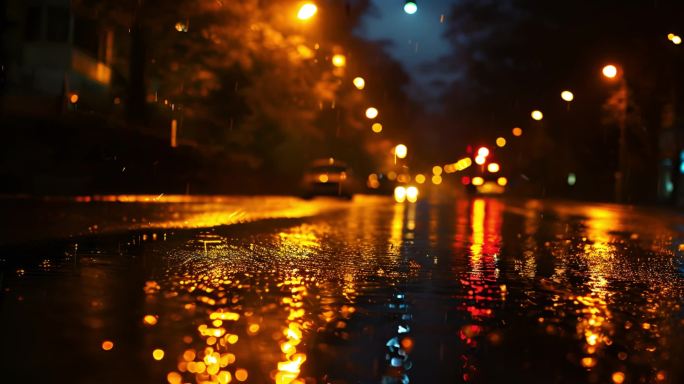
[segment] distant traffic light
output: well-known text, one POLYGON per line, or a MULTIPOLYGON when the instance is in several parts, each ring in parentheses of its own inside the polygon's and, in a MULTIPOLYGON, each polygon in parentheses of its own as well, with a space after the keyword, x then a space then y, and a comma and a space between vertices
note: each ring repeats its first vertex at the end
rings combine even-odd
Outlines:
POLYGON ((415 1, 411 1, 409 0, 407 1, 406 1, 404 6, 404 10, 406 13, 411 15, 416 13, 418 9, 417 4, 415 1))

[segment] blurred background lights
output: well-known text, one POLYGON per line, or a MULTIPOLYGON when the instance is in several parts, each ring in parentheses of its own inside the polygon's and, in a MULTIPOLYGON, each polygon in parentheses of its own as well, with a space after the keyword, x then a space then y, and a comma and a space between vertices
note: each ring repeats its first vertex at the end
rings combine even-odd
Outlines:
POLYGON ((495 163, 490 163, 487 168, 490 173, 495 173, 499 172, 500 168, 499 164, 495 163))
POLYGON ((443 170, 441 166, 435 165, 432 169, 433 174, 438 176, 442 174, 443 170))
POLYGON ((477 156, 483 157, 487 157, 488 156, 490 152, 488 148, 484 147, 480 147, 477 152, 477 156))
POLYGON ((311 3, 305 3, 300 7, 298 12, 297 14, 297 18, 301 20, 307 20, 313 17, 317 12, 317 7, 315 4, 311 3))
POLYGON ((567 177, 567 182, 569 186, 574 186, 576 183, 576 175, 573 173, 569 173, 567 177))
POLYGON ((561 98, 566 101, 569 102, 571 102, 574 98, 574 94, 570 91, 566 90, 561 93, 561 98))
POLYGON ((406 199, 406 188, 403 186, 396 186, 394 190, 394 197, 396 202, 401 203, 405 201, 406 199))
POLYGON ((364 78, 360 77, 357 77, 353 79, 353 83, 356 88, 360 90, 364 89, 365 85, 365 81, 364 78))
POLYGON ((404 144, 400 144, 395 147, 395 153, 396 157, 403 159, 404 158, 407 156, 407 148, 404 144))
POLYGON ((477 156, 475 159, 475 163, 479 165, 483 165, 486 161, 486 158, 482 156, 477 156))
POLYGON ((422 174, 416 174, 414 180, 415 178, 416 183, 421 184, 422 184, 426 181, 426 177, 422 174))
POLYGON ((483 178, 478 176, 479 177, 474 177, 472 180, 472 184, 475 186, 479 186, 484 184, 484 180, 483 178))
POLYGON ((371 128, 374 133, 378 133, 382 132, 383 128, 382 124, 378 123, 373 123, 375 124, 372 124, 371 128))
POLYGON ((531 112, 531 116, 533 120, 539 121, 543 119, 543 114, 542 112, 538 110, 535 110, 531 112))
POLYGON ((414 186, 409 186, 406 190, 406 199, 410 202, 416 202, 418 197, 419 192, 417 188, 414 186))
POLYGON ((617 67, 613 65, 607 65, 603 67, 602 72, 603 75, 608 78, 615 78, 617 75, 617 67))
POLYGON ((508 182, 507 178, 505 177, 499 177, 497 180, 497 184, 501 186, 506 186, 508 182))
POLYGON ((440 185, 442 182, 442 177, 439 175, 433 175, 431 179, 432 183, 435 185, 440 185))
POLYGON ((522 128, 516 127, 512 129, 512 134, 517 137, 521 136, 523 132, 522 128))
POLYGON ((411 15, 416 13, 418 9, 417 4, 415 1, 406 1, 404 7, 405 14, 406 13, 411 15))
POLYGON ((505 138, 501 137, 498 137, 496 140, 496 145, 499 147, 503 147, 505 146, 507 142, 505 138))
POLYGON ((336 67, 344 67, 346 64, 346 58, 344 55, 340 54, 335 54, 332 58, 332 64, 336 67))
POLYGON ((374 119, 379 115, 379 111, 375 108, 374 107, 370 107, 366 109, 365 116, 369 119, 374 119))

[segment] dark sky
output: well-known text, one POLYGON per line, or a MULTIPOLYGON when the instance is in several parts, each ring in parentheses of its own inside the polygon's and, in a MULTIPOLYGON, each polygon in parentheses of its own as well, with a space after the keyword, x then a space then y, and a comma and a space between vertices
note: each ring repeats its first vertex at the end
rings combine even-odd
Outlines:
POLYGON ((371 0, 376 12, 370 13, 364 18, 362 27, 356 32, 361 36, 373 40, 385 40, 391 42, 389 53, 402 64, 404 68, 411 76, 414 83, 409 89, 420 95, 425 94, 431 97, 437 96, 439 89, 431 85, 435 81, 448 81, 448 75, 425 69, 424 65, 435 61, 449 51, 450 47, 442 35, 446 27, 450 6, 458 0, 444 0, 418 1, 418 13, 411 15, 406 14, 403 10, 404 1, 400 0, 371 0))

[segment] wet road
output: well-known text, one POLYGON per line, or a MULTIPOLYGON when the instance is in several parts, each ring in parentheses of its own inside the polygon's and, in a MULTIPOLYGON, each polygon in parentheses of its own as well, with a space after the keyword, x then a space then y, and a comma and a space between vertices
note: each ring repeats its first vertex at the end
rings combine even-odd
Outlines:
MULTIPOLYGON (((43 211, 46 217, 61 217, 61 231, 53 228, 39 241, 8 242, 2 247, 0 313, 0 382, 144 383, 501 383, 684 383, 684 245, 684 218, 663 211, 561 202, 458 199, 399 204, 385 198, 359 196, 352 202, 287 200, 287 210, 273 200, 247 200, 151 203, 75 202, 24 202, 23 208, 43 211), (71 238, 66 234, 92 221, 105 223, 93 234, 71 238), (123 216, 129 224, 142 205, 147 211, 145 225, 119 225, 123 216), (235 207, 252 206, 235 220, 235 207)), ((22 233, 21 225, 8 233, 22 233)))

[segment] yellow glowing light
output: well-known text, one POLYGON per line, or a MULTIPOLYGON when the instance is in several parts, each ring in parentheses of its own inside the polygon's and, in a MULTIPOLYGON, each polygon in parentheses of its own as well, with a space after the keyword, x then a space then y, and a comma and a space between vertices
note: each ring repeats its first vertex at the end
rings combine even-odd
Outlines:
POLYGON ((395 153, 396 157, 403 159, 404 158, 407 156, 407 151, 408 151, 407 147, 403 144, 400 144, 395 147, 395 153))
POLYGON ((311 3, 305 3, 300 7, 298 12, 297 14, 297 18, 301 20, 307 20, 312 18, 317 12, 317 7, 315 4, 311 3))
POLYGON ((379 115, 379 111, 374 107, 370 107, 366 109, 365 116, 369 119, 374 119, 379 115))
POLYGON ((184 23, 179 21, 175 25, 175 29, 179 32, 187 32, 188 28, 187 29, 187 24, 184 23))
POLYGON ((365 81, 364 78, 360 77, 357 77, 353 79, 353 83, 356 88, 360 90, 364 89, 365 85, 365 81))
POLYGON ((535 110, 531 112, 531 116, 534 120, 539 121, 543 119, 543 114, 542 112, 538 110, 535 110))
POLYGON ((322 174, 318 176, 318 181, 322 183, 327 183, 329 179, 328 175, 326 174, 322 174))
POLYGON ((618 72, 617 67, 613 65, 607 65, 603 67, 602 72, 603 76, 604 76, 611 79, 616 77, 618 72))
POLYGON ((499 164, 497 163, 490 163, 487 168, 490 173, 495 173, 499 172, 500 168, 499 164))
POLYGON ((443 181, 441 176, 437 175, 433 175, 431 179, 432 183, 435 185, 440 185, 442 182, 443 181))
POLYGON ((248 374, 247 370, 240 368, 241 369, 237 369, 235 373, 235 378, 239 381, 243 381, 247 380, 248 376, 248 374))
POLYGON ((672 33, 669 33, 667 36, 668 40, 672 41, 672 40, 676 35, 672 33))
POLYGON ((482 157, 487 157, 490 153, 489 149, 485 147, 480 147, 477 152, 477 156, 482 157))
POLYGON ((682 42, 682 40, 680 36, 674 36, 671 41, 676 45, 680 45, 682 42))
POLYGON ((103 350, 108 351, 113 349, 114 345, 114 344, 112 341, 106 340, 102 342, 101 347, 103 350))
POLYGON ((503 147, 505 146, 507 142, 505 138, 501 137, 498 137, 496 140, 496 145, 499 147, 503 147))
POLYGON ((413 203, 417 201, 417 200, 419 193, 418 189, 414 186, 409 186, 406 190, 406 198, 409 202, 413 203))
POLYGON ((69 102, 73 104, 76 104, 79 100, 79 95, 75 93, 72 93, 69 98, 69 102))
POLYGON ((158 361, 162 360, 164 358, 165 352, 161 349, 155 349, 152 353, 153 358, 158 361))
POLYGON ((382 124, 378 123, 373 123, 375 124, 372 124, 371 128, 374 133, 378 133, 382 132, 383 128, 382 124))
POLYGON ((422 184, 426 181, 426 177, 422 174, 417 174, 414 179, 415 179, 416 183, 421 184, 422 184))
POLYGON ((486 158, 482 156, 477 156, 475 159, 475 163, 479 165, 483 165, 486 161, 486 158))
POLYGON ((570 91, 566 90, 562 92, 561 93, 561 97, 564 101, 571 102, 574 98, 574 94, 570 91))
POLYGON ((512 134, 517 137, 521 136, 523 134, 523 130, 521 128, 517 127, 516 127, 512 129, 512 134))
POLYGON ((396 172, 392 171, 390 171, 387 175, 388 179, 391 180, 395 180, 397 176, 396 172))
POLYGON ((433 166, 432 170, 433 174, 438 176, 442 174, 443 170, 441 166, 435 165, 437 166, 433 166))
POLYGON ((472 184, 476 186, 480 186, 480 185, 484 184, 484 180, 483 178, 478 176, 479 177, 474 177, 472 180, 472 184))
POLYGON ((622 372, 617 371, 619 372, 614 372, 612 375, 612 379, 614 383, 619 384, 623 383, 625 379, 625 374, 622 372))
POLYGON ((508 182, 507 178, 505 177, 499 177, 497 180, 497 184, 501 186, 506 186, 508 182))
POLYGON ((332 58, 332 64, 336 67, 344 67, 346 64, 346 58, 344 55, 340 54, 335 54, 332 58))
POLYGON ((182 380, 182 376, 177 372, 172 371, 167 374, 167 380, 169 384, 180 384, 182 380))
POLYGON ((406 199, 406 188, 402 186, 396 186, 394 190, 394 195, 395 201, 399 203, 403 203, 406 199))
POLYGON ((156 325, 158 321, 156 316, 151 315, 147 315, 143 317, 143 322, 145 325, 149 325, 151 326, 156 325))

